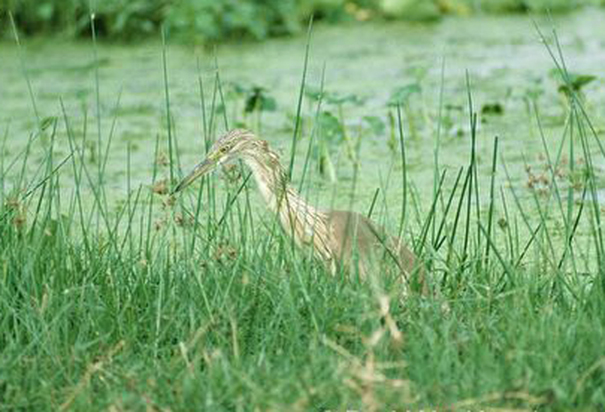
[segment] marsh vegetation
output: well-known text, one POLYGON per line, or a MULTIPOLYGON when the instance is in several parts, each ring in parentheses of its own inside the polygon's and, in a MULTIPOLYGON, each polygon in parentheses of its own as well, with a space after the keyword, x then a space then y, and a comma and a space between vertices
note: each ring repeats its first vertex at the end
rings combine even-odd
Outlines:
POLYGON ((21 45, 1 42, 0 239, 0 404, 10 409, 333 410, 478 409, 559 410, 604 408, 605 252, 602 235, 605 89, 599 69, 603 66, 603 11, 593 10, 532 22, 523 16, 451 18, 429 26, 374 21, 360 26, 317 26, 306 36, 274 39, 258 44, 232 44, 212 50, 157 40, 136 45, 21 39, 21 45), (179 198, 168 194, 185 171, 202 158, 215 136, 232 127, 250 127, 280 151, 284 164, 293 161, 293 184, 314 205, 355 210, 400 233, 428 268, 432 298, 406 294, 401 283, 378 277, 370 283, 351 276, 333 276, 305 250, 294 248, 262 203, 245 169, 236 166, 208 178, 179 198))

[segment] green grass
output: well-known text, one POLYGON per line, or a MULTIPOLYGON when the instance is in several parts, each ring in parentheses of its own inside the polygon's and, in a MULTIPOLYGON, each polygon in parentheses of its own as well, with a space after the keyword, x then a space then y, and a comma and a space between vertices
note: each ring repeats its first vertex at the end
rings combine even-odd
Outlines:
MULTIPOLYGON (((130 187, 130 151, 124 154, 129 200, 116 208, 108 206, 104 173, 112 142, 112 130, 98 136, 96 162, 85 156, 86 130, 78 135, 66 110, 33 131, 26 149, 9 160, 2 157, 0 227, 0 410, 156 409, 185 410, 387 410, 424 409, 487 410, 495 407, 526 410, 598 410, 605 407, 605 267, 596 166, 605 156, 580 100, 572 94, 567 126, 556 145, 545 145, 549 169, 554 175, 563 155, 584 157, 579 202, 572 187, 552 185, 528 207, 514 187, 479 186, 475 154, 478 131, 469 84, 469 116, 472 133, 468 164, 453 177, 437 164, 431 204, 422 206, 403 168, 403 226, 430 272, 431 297, 406 295, 402 284, 385 279, 365 283, 352 277, 332 276, 305 250, 295 249, 273 220, 263 221, 252 212, 246 179, 222 197, 214 179, 205 177, 199 187, 174 200, 141 187, 130 187), (71 152, 62 158, 52 151, 58 130, 66 130, 71 152), (25 173, 33 145, 47 153, 34 176, 25 173), (503 211, 507 219, 494 223, 495 210, 503 211), (73 181, 64 178, 63 169, 72 168, 73 181), (489 199, 487 210, 478 210, 482 198, 489 199)), ((167 139, 156 137, 156 153, 169 146, 171 178, 179 175, 178 142, 171 125, 166 49, 162 50, 167 139)), ((224 103, 218 70, 210 97, 199 79, 204 138, 211 139, 218 130, 214 107, 224 103)), ((495 139, 490 163, 495 174, 508 174, 506 156, 499 152, 495 139)), ((557 41, 546 43, 564 81, 569 81, 557 41)), ((405 137, 399 113, 400 166, 405 163, 405 137)), ((435 142, 435 158, 446 155, 435 142)), ((375 198, 389 189, 384 184, 376 192, 375 198)), ((148 180, 157 182, 157 168, 148 180)), ((11 137, 7 127, 2 142, 11 137)), ((95 75, 96 91, 102 86, 95 75)))

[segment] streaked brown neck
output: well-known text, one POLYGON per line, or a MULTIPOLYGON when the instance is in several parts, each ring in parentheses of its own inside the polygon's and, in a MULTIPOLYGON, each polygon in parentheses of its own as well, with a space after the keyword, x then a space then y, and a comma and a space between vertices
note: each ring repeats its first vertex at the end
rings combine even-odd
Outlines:
POLYGON ((279 156, 266 145, 257 153, 247 155, 243 158, 252 171, 261 193, 267 204, 279 217, 281 225, 288 234, 293 235, 299 243, 303 243, 312 238, 318 225, 325 225, 327 218, 324 213, 311 206, 303 199, 296 192, 288 183, 288 176, 279 161, 279 156))
POLYGON ((262 195, 269 207, 275 212, 285 203, 285 199, 290 196, 291 189, 289 188, 287 176, 279 161, 279 156, 267 146, 263 146, 257 153, 244 155, 244 160, 248 166, 252 171, 262 195))

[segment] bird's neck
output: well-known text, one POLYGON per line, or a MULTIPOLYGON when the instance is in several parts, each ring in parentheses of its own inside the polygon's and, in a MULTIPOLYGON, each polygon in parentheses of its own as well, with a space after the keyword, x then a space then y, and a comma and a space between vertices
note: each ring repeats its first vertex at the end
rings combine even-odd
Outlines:
POLYGON ((265 201, 271 210, 277 213, 285 207, 289 207, 293 202, 297 204, 301 202, 305 203, 288 183, 288 177, 286 172, 280 163, 278 155, 267 147, 263 156, 249 156, 244 159, 249 168, 251 169, 260 191, 265 201))
POLYGON ((244 159, 252 171, 260 191, 269 208, 279 216, 280 223, 287 233, 292 234, 297 231, 298 239, 305 239, 312 235, 315 227, 321 219, 322 213, 310 205, 289 185, 287 173, 280 164, 278 155, 266 146, 264 156, 251 156, 244 159))

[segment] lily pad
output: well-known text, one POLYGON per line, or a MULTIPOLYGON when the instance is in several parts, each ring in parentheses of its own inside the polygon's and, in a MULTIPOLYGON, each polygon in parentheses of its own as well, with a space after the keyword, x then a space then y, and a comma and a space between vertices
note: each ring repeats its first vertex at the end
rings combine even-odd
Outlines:
POLYGON ((319 126, 323 136, 328 145, 334 146, 340 144, 344 139, 344 128, 339 119, 330 112, 328 111, 322 111, 318 117, 319 126))
POLYGON ((44 118, 40 120, 40 128, 41 130, 45 130, 55 123, 57 121, 57 117, 55 116, 50 116, 48 117, 44 117, 44 118))
POLYGON ((557 69, 551 70, 551 76, 558 78, 560 84, 557 91, 565 93, 575 92, 579 92, 587 85, 591 83, 597 79, 597 76, 588 74, 567 73, 567 79, 561 78, 560 73, 557 69))
POLYGON ((262 87, 254 86, 248 93, 246 97, 244 112, 250 113, 256 110, 263 111, 275 111, 277 107, 276 100, 272 96, 268 95, 267 91, 262 87))
POLYGON ((398 88, 393 91, 390 98, 389 97, 388 106, 391 107, 400 106, 405 104, 413 94, 420 94, 422 90, 420 85, 417 83, 413 83, 398 88))
POLYGON ((380 117, 376 116, 363 116, 363 123, 368 126, 369 130, 376 136, 380 136, 384 134, 386 130, 386 125, 384 121, 380 117))
POLYGON ((482 106, 481 113, 483 115, 491 115, 500 116, 504 114, 504 108, 502 104, 498 102, 494 102, 496 103, 487 103, 482 106))
POLYGON ((353 104, 358 106, 363 104, 366 101, 362 98, 354 94, 341 94, 336 92, 326 91, 324 89, 323 94, 319 89, 309 88, 305 92, 306 96, 315 101, 318 101, 321 97, 323 102, 334 105, 353 104))

